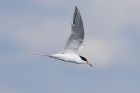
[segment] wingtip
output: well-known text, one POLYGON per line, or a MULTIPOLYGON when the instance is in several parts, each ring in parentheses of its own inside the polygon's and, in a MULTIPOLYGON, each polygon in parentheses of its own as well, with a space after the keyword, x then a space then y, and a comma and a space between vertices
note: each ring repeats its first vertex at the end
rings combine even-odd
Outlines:
POLYGON ((78 10, 77 6, 75 6, 75 10, 78 10))

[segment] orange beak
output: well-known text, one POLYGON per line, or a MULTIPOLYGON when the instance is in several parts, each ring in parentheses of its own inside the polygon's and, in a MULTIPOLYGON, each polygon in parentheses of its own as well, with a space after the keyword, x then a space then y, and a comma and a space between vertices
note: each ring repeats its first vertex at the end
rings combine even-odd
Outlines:
POLYGON ((85 63, 89 65, 92 66, 90 63, 91 62, 87 62, 85 63))

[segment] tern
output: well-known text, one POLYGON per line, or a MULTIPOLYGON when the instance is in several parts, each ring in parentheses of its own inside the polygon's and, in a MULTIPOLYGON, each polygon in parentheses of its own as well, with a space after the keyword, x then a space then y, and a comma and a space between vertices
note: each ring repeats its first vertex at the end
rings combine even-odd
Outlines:
POLYGON ((81 49, 83 48, 84 34, 84 28, 81 16, 79 11, 77 7, 75 5, 75 9, 73 19, 73 23, 71 25, 71 33, 66 44, 65 49, 61 52, 56 54, 48 55, 46 56, 50 57, 60 60, 67 62, 70 62, 78 64, 87 64, 91 66, 93 66, 89 63, 91 62, 88 62, 86 58, 78 54, 81 49))
POLYGON ((47 56, 60 60, 67 62, 70 62, 78 64, 87 64, 91 66, 93 66, 89 63, 91 62, 88 62, 86 58, 78 54, 81 49, 83 48, 84 34, 84 28, 82 20, 82 18, 79 11, 77 7, 75 5, 75 9, 73 19, 73 23, 71 25, 71 33, 66 44, 65 48, 62 52, 55 54, 51 55, 47 55, 47 56))

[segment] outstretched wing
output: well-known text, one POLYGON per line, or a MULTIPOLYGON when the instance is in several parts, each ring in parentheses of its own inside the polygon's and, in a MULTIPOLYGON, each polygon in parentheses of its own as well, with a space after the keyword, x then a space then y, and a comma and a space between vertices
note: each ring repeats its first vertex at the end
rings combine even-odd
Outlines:
POLYGON ((82 43, 84 39, 84 29, 82 19, 79 11, 77 7, 75 5, 75 10, 73 18, 73 23, 71 25, 71 32, 72 30, 70 37, 69 37, 65 47, 65 50, 61 53, 77 53, 79 48, 82 43))

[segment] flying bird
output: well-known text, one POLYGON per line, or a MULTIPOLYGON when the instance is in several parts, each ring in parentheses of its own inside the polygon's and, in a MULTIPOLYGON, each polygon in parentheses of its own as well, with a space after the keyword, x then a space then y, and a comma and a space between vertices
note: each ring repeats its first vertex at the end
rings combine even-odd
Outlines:
POLYGON ((46 56, 50 57, 67 62, 70 62, 78 64, 87 64, 91 66, 93 66, 89 63, 91 62, 88 62, 86 58, 78 54, 81 49, 83 48, 84 34, 84 28, 81 16, 79 11, 77 7, 75 5, 75 9, 73 19, 73 23, 71 25, 71 33, 66 44, 65 49, 61 52, 56 54, 50 55, 45 55, 35 54, 33 55, 46 56))
POLYGON ((73 23, 71 25, 71 33, 66 44, 65 48, 62 52, 55 54, 51 55, 47 55, 47 56, 60 60, 67 62, 70 62, 78 64, 87 64, 91 66, 93 66, 89 63, 91 62, 88 62, 86 58, 78 54, 81 49, 83 48, 84 34, 84 29, 82 19, 79 11, 77 7, 75 5, 75 9, 73 19, 73 23))

